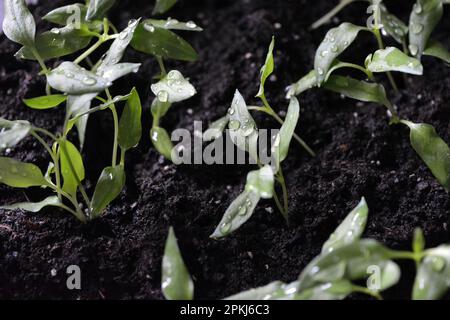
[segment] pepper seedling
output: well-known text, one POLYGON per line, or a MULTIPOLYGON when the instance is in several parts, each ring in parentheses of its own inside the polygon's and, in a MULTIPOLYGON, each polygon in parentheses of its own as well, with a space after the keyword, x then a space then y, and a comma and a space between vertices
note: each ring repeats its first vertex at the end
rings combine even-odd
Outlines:
MULTIPOLYGON (((418 0, 413 9, 410 20, 409 28, 399 19, 392 15, 380 1, 371 1, 374 21, 372 28, 359 26, 345 22, 329 31, 315 53, 314 69, 296 83, 287 88, 287 98, 298 95, 314 87, 322 87, 327 90, 339 93, 344 96, 366 102, 372 102, 380 104, 386 107, 391 118, 390 123, 406 125, 411 131, 410 138, 411 145, 447 192, 450 190, 450 148, 438 135, 435 129, 429 124, 414 123, 408 120, 400 118, 395 108, 387 97, 386 91, 382 84, 377 82, 375 74, 385 72, 394 90, 398 91, 392 72, 400 72, 404 74, 423 75, 423 67, 419 59, 427 53, 446 60, 449 54, 441 44, 429 40, 432 32, 442 17, 443 5, 442 0, 418 0), (375 53, 368 55, 363 66, 354 63, 342 62, 338 58, 356 39, 360 32, 366 32, 372 34, 375 38, 379 48, 375 53), (363 73, 369 81, 353 79, 347 76, 336 75, 332 73, 343 68, 351 68, 363 73), (395 47, 385 47, 382 38, 382 33, 389 35, 403 46, 403 51, 395 47), (409 45, 406 38, 409 33, 409 45)), ((349 3, 352 1, 342 1, 341 6, 349 3)))
POLYGON ((259 170, 252 171, 248 174, 245 189, 231 204, 226 211, 221 221, 211 237, 217 239, 224 237, 235 231, 251 217, 260 199, 269 199, 274 198, 276 204, 283 217, 288 221, 288 192, 281 165, 288 155, 290 143, 293 138, 311 155, 315 155, 313 151, 295 132, 300 113, 300 106, 298 101, 295 97, 291 97, 285 121, 281 118, 270 105, 265 95, 265 82, 274 70, 274 61, 273 52, 275 41, 272 37, 265 63, 262 68, 259 90, 256 96, 262 101, 263 106, 248 106, 239 91, 236 91, 233 101, 227 115, 213 123, 204 134, 204 139, 209 140, 219 137, 228 124, 230 138, 239 149, 249 153, 250 157, 259 165, 259 170), (282 125, 280 131, 274 138, 271 151, 273 160, 271 165, 261 163, 258 156, 257 145, 259 136, 257 124, 251 115, 250 111, 262 112, 269 115, 282 125), (279 185, 282 192, 282 197, 278 196, 275 187, 275 180, 279 185))
MULTIPOLYGON (((17 58, 38 61, 47 82, 45 96, 23 100, 27 106, 34 109, 51 109, 66 103, 66 115, 61 131, 55 134, 24 121, 11 121, 0 118, 0 152, 16 145, 27 136, 32 136, 40 142, 51 158, 45 176, 37 166, 5 157, 0 157, 0 183, 19 188, 39 186, 51 190, 56 194, 38 203, 19 203, 2 209, 21 209, 36 212, 47 206, 58 206, 70 212, 83 222, 99 217, 107 206, 120 194, 125 184, 125 152, 139 144, 142 129, 141 120, 142 107, 138 92, 134 88, 130 93, 113 97, 109 89, 117 79, 139 70, 140 63, 120 63, 129 45, 136 50, 153 55, 162 66, 163 59, 194 61, 197 56, 195 50, 184 40, 169 29, 196 28, 193 22, 183 24, 172 19, 164 20, 131 20, 121 33, 105 15, 115 5, 115 0, 98 0, 72 4, 52 10, 42 19, 59 26, 36 36, 36 23, 24 0, 4 0, 5 13, 2 29, 8 38, 23 46, 16 54, 17 58), (105 110, 111 111, 114 124, 114 134, 111 165, 103 169, 91 199, 82 184, 85 178, 84 164, 80 151, 84 144, 87 124, 90 114, 105 110), (53 70, 46 65, 47 60, 73 54, 85 49, 74 61, 63 61, 53 70), (95 64, 91 57, 103 44, 111 42, 109 48, 95 64), (68 136, 76 126, 78 134, 79 148, 69 141, 68 136), (126 102, 120 118, 117 111, 116 104, 126 102), (93 101, 99 101, 99 105, 92 107, 93 101), (93 39, 97 40, 91 45, 93 39)), ((158 0, 154 11, 159 14, 167 11, 176 1, 158 0)))
MULTIPOLYGON (((363 197, 360 202, 346 217, 323 245, 321 253, 304 268, 296 281, 289 283, 278 281, 273 282, 265 286, 248 290, 226 298, 226 300, 341 300, 353 293, 359 293, 368 295, 376 299, 382 299, 381 293, 397 284, 401 276, 401 270, 395 260, 409 260, 415 262, 417 268, 417 272, 412 293, 412 300, 435 300, 440 298, 446 293, 450 286, 450 245, 442 245, 435 248, 425 249, 425 240, 421 229, 415 229, 411 251, 395 250, 388 248, 375 240, 361 238, 367 223, 369 208, 366 201, 363 197), (366 286, 360 283, 366 279, 366 286)), ((179 299, 192 299, 192 283, 184 263, 180 263, 181 255, 178 250, 167 251, 167 245, 164 261, 174 261, 170 264, 163 264, 163 275, 171 275, 163 277, 163 292, 167 292, 167 283, 177 293, 188 292, 179 299)), ((173 234, 171 230, 167 242, 173 242, 173 234)), ((167 298, 176 299, 175 295, 167 298)))

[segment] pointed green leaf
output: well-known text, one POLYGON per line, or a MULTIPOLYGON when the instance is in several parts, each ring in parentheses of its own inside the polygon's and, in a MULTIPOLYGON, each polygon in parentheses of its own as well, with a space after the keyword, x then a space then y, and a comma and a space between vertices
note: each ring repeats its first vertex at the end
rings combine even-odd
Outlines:
POLYGON ((166 242, 162 265, 162 290, 164 295, 167 300, 192 300, 194 295, 194 284, 187 269, 182 257, 173 228, 171 226, 166 242))
POLYGON ((411 144, 414 149, 426 164, 439 182, 445 189, 448 193, 450 189, 450 149, 446 142, 439 137, 433 126, 426 124, 417 124, 407 121, 401 121, 411 129, 410 136, 411 144))
POLYGON ((332 282, 328 283, 324 283, 308 289, 303 290, 296 295, 296 300, 319 300, 323 301, 328 300, 342 300, 344 299, 353 292, 353 286, 351 282, 345 279, 332 282))
POLYGON ((273 52, 275 43, 275 39, 273 36, 269 47, 265 63, 261 69, 260 73, 261 75, 259 91, 256 97, 264 97, 265 83, 268 77, 273 73, 274 69, 274 61, 273 52))
POLYGON ((227 115, 213 122, 209 127, 203 134, 203 140, 207 142, 215 140, 221 137, 227 126, 229 122, 229 116, 227 113, 227 115))
POLYGON ((260 199, 260 195, 257 193, 251 192, 246 189, 243 193, 238 196, 231 204, 226 211, 221 221, 211 236, 211 238, 218 239, 225 237, 241 227, 252 216, 256 206, 260 199))
POLYGON ((36 30, 36 26, 34 18, 27 7, 25 0, 4 0, 4 10, 3 31, 6 36, 11 40, 18 43, 28 47, 34 47, 34 43, 36 30))
POLYGON ((258 170, 252 171, 247 175, 247 182, 245 188, 246 191, 253 193, 257 193, 261 198, 265 199, 269 199, 273 197, 274 187, 274 173, 272 169, 268 164, 262 168, 258 170))
POLYGON ((167 59, 170 59, 186 61, 195 61, 198 57, 196 52, 188 42, 169 30, 156 27, 147 21, 143 21, 137 28, 134 34, 133 40, 131 42, 132 47, 136 50, 142 52, 167 59))
POLYGON ((31 128, 30 122, 24 121, 11 121, 0 118, 0 151, 4 149, 13 147, 19 143, 22 140, 29 135, 31 128))
POLYGON ((52 88, 70 95, 79 95, 89 93, 97 93, 102 91, 112 85, 113 83, 91 72, 86 70, 71 62, 63 62, 61 65, 51 71, 47 76, 48 83, 52 88))
POLYGON ((321 85, 325 79, 326 75, 334 60, 351 45, 356 38, 359 32, 366 29, 366 28, 354 25, 350 23, 343 23, 338 27, 334 28, 329 31, 317 50, 315 57, 314 67, 316 74, 318 84, 321 85))
POLYGON ((125 176, 124 167, 120 165, 117 166, 105 168, 101 174, 97 183, 92 200, 92 215, 94 218, 99 217, 109 204, 119 196, 125 184, 125 176))
POLYGON ((167 160, 172 160, 172 151, 174 147, 169 135, 166 130, 160 127, 153 127, 150 134, 151 136, 151 140, 154 146, 160 154, 164 156, 167 160))
POLYGON ((142 109, 140 98, 137 91, 134 87, 131 92, 131 95, 128 99, 121 117, 119 124, 119 129, 118 142, 120 146, 123 150, 127 150, 136 147, 141 139, 142 131, 141 117, 142 109))
POLYGON ((381 4, 380 6, 381 12, 381 23, 383 26, 383 30, 393 38, 399 43, 401 44, 405 43, 406 39, 405 39, 409 31, 407 26, 404 22, 394 15, 389 12, 385 6, 381 4))
POLYGON ((162 14, 166 12, 171 8, 177 3, 177 0, 156 0, 156 2, 155 6, 153 10, 153 14, 162 14))
POLYGON ((96 19, 102 19, 111 8, 112 8, 116 1, 114 0, 90 0, 88 8, 86 15, 86 20, 90 21, 96 19))
POLYGON ((171 30, 194 31, 199 32, 204 30, 200 27, 194 22, 193 21, 183 22, 177 21, 179 20, 168 18, 170 19, 165 20, 151 19, 145 20, 154 26, 159 28, 171 30))
POLYGON ((40 202, 35 203, 29 202, 18 203, 10 205, 4 206, 0 206, 0 209, 7 210, 14 210, 18 209, 30 212, 36 213, 40 211, 44 208, 50 206, 58 207, 62 206, 57 196, 51 196, 47 198, 40 202))
POLYGON ((297 125, 300 114, 300 107, 298 99, 294 97, 290 98, 290 102, 286 116, 285 121, 280 130, 279 135, 279 143, 274 145, 279 148, 275 148, 275 152, 280 154, 277 155, 278 161, 277 160, 278 165, 285 160, 288 154, 291 141, 295 132, 295 129, 297 125))
POLYGON ((60 142, 61 154, 61 172, 64 180, 63 189, 65 191, 72 196, 76 195, 79 184, 84 180, 85 176, 85 171, 82 157, 80 153, 76 147, 69 141, 65 140, 60 142))
POLYGON ((176 70, 172 70, 162 79, 157 83, 151 85, 151 90, 161 102, 166 103, 164 102, 174 103, 183 101, 189 99, 197 93, 194 87, 180 72, 176 70))
POLYGON ((409 49, 411 54, 419 59, 427 46, 431 34, 443 16, 443 4, 441 0, 417 0, 411 13, 409 24, 409 49))
POLYGON ((121 63, 113 65, 107 66, 106 66, 100 71, 97 72, 97 76, 98 75, 102 77, 106 80, 110 82, 112 82, 119 78, 120 78, 131 73, 137 73, 141 65, 140 63, 121 63))
MULTIPOLYGON (((68 96, 67 103, 67 113, 71 116, 88 111, 90 109, 92 101, 97 95, 97 93, 90 94, 86 94, 78 96, 74 96, 72 95, 68 96)), ((84 115, 76 120, 75 123, 78 132, 78 136, 80 143, 80 147, 83 148, 85 140, 86 131, 88 120, 89 115, 84 115)), ((70 120, 68 131, 70 131, 71 122, 70 120)))
POLYGON ((423 67, 420 61, 414 58, 408 56, 398 49, 394 47, 389 47, 382 50, 377 50, 374 54, 369 56, 365 61, 369 61, 367 67, 369 71, 376 72, 381 72, 396 71, 410 74, 419 75, 423 75, 423 67))
POLYGON ((383 267, 381 271, 380 287, 378 291, 383 291, 397 284, 400 279, 401 275, 401 272, 400 268, 395 262, 391 261, 387 261, 385 265, 383 267))
POLYGON ((23 100, 26 105, 31 108, 34 109, 42 110, 54 108, 58 106, 67 100, 67 96, 63 95, 51 95, 47 96, 43 96, 29 99, 25 99, 23 100))
POLYGON ((166 115, 171 106, 171 103, 167 101, 168 102, 162 102, 157 98, 155 98, 152 103, 151 108, 151 112, 153 117, 159 121, 159 119, 160 119, 166 115))
POLYGON ((442 60, 448 64, 450 64, 450 54, 449 50, 440 43, 436 41, 429 41, 428 45, 426 49, 423 53, 424 55, 428 56, 432 56, 438 58, 442 60))
POLYGON ((297 82, 293 84, 287 88, 287 93, 286 98, 289 99, 293 96, 297 96, 305 91, 306 91, 312 88, 317 85, 316 71, 312 70, 306 75, 297 82))
POLYGON ((330 237, 325 243, 322 248, 322 253, 326 253, 331 252, 341 247, 352 243, 359 240, 364 231, 367 222, 368 214, 369 209, 366 202, 363 197, 360 202, 347 216, 330 237))
POLYGON ((11 158, 0 157, 0 182, 9 186, 17 188, 26 188, 36 186, 44 186, 48 185, 48 184, 39 168, 33 164, 28 163, 24 163, 11 158))

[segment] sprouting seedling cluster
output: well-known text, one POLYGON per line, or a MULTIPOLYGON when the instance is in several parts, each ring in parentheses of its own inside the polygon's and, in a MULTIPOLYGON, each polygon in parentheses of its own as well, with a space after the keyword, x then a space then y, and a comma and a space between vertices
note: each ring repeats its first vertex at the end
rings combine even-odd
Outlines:
POLYGON ((281 119, 268 102, 265 93, 265 83, 274 70, 274 60, 273 51, 276 40, 272 39, 264 65, 261 70, 261 78, 259 90, 256 96, 262 102, 262 106, 248 106, 239 91, 236 91, 232 104, 225 116, 211 124, 210 128, 204 133, 204 140, 208 141, 219 137, 228 125, 230 138, 237 147, 245 152, 259 165, 259 170, 251 171, 247 176, 245 190, 230 204, 217 228, 211 236, 216 239, 224 237, 236 230, 251 217, 260 199, 269 199, 274 198, 276 205, 286 220, 288 220, 288 192, 281 165, 288 155, 290 143, 293 138, 311 155, 315 155, 312 150, 295 132, 300 113, 300 106, 298 101, 295 97, 291 98, 285 120, 281 119), (262 112, 269 115, 282 125, 278 134, 274 136, 271 151, 273 160, 271 165, 262 163, 258 157, 257 143, 259 138, 257 125, 249 111, 262 112), (275 186, 276 181, 282 190, 282 196, 278 196, 275 186))
MULTIPOLYGON (((386 107, 391 118, 391 124, 402 124, 409 127, 411 145, 447 192, 450 190, 450 148, 431 125, 422 123, 415 123, 400 117, 396 109, 387 97, 386 91, 382 84, 378 83, 375 74, 385 73, 390 81, 394 90, 398 90, 395 80, 391 72, 400 72, 404 74, 423 75, 423 66, 420 60, 423 55, 430 55, 441 59, 450 64, 450 54, 443 45, 429 38, 442 17, 443 13, 443 4, 449 2, 440 0, 418 0, 415 4, 410 17, 409 27, 398 18, 391 14, 380 0, 370 1, 373 14, 373 27, 364 27, 345 22, 329 31, 315 53, 314 69, 296 83, 288 87, 288 98, 298 95, 313 87, 321 87, 327 90, 339 93, 344 96, 366 102, 375 102, 386 107), (339 56, 357 39, 359 32, 368 32, 374 36, 379 48, 376 52, 368 55, 363 66, 354 63, 339 61, 339 56), (344 68, 351 68, 363 73, 368 80, 358 80, 347 76, 333 75, 336 70, 344 68), (400 44, 402 48, 384 46, 382 34, 390 36, 400 44)), ((314 27, 321 25, 341 8, 352 1, 343 0, 338 7, 324 18, 312 26, 314 27)))
MULTIPOLYGON (((194 22, 181 23, 173 19, 164 20, 148 19, 131 20, 126 28, 120 32, 106 16, 116 0, 93 0, 60 7, 48 13, 43 19, 59 26, 36 36, 36 26, 34 18, 23 0, 5 0, 3 30, 8 38, 23 46, 15 56, 21 59, 34 60, 38 62, 47 81, 45 96, 23 100, 27 106, 34 109, 53 109, 65 102, 66 114, 61 132, 52 133, 43 128, 39 128, 26 121, 0 119, 0 151, 7 151, 28 136, 34 137, 48 153, 51 160, 45 174, 34 164, 21 162, 7 157, 0 157, 0 183, 17 188, 40 187, 53 191, 54 195, 38 203, 20 203, 3 207, 3 209, 21 209, 36 212, 47 206, 55 206, 65 209, 84 222, 101 216, 104 210, 121 192, 125 184, 125 155, 127 151, 137 146, 141 138, 142 131, 141 118, 142 108, 140 98, 136 88, 124 95, 112 96, 110 89, 115 80, 138 71, 140 63, 121 63, 126 50, 130 46, 136 50, 154 56, 165 74, 163 60, 168 59, 192 61, 198 58, 195 50, 183 39, 171 31, 171 29, 198 29, 194 22), (114 135, 111 164, 102 171, 91 198, 83 185, 85 170, 81 150, 85 141, 85 135, 89 115, 104 110, 111 111, 114 124, 114 135), (72 61, 63 61, 53 70, 45 63, 50 59, 63 57, 85 49, 72 61), (109 48, 97 62, 92 61, 93 55, 103 44, 111 42, 109 48), (79 147, 69 141, 68 136, 75 127, 78 133, 79 147), (126 103, 120 116, 116 107, 119 103, 126 103)), ((154 13, 163 14, 175 4, 177 0, 157 0, 154 13)))
MULTIPOLYGON (((435 300, 440 298, 449 290, 450 268, 450 245, 443 245, 425 250, 425 240, 421 229, 415 229, 411 251, 402 251, 390 249, 375 240, 362 238, 367 222, 369 209, 364 197, 357 206, 347 216, 323 245, 321 253, 304 268, 296 281, 287 284, 279 281, 274 282, 262 287, 242 292, 227 298, 231 300, 341 300, 353 293, 362 293, 382 300, 381 292, 397 284, 401 276, 401 269, 395 261, 411 260, 416 264, 417 271, 412 293, 412 300, 435 300), (362 280, 366 280, 366 286, 361 285, 362 280)), ((162 267, 162 289, 166 298, 172 300, 189 300, 193 298, 194 285, 180 253, 172 227, 167 240, 162 267)))

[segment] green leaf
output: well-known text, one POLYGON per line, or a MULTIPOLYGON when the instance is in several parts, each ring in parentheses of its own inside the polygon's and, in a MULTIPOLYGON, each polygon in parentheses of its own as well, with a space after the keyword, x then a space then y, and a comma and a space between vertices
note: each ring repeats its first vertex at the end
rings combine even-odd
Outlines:
MULTIPOLYGON (((286 297, 286 289, 287 285, 279 281, 275 281, 265 286, 244 291, 226 298, 224 300, 253 300, 251 301, 260 300, 275 300, 281 297, 286 297)), ((296 291, 296 287, 297 283, 294 281, 294 295, 296 291)))
POLYGON ((384 5, 380 4, 381 14, 381 23, 383 26, 383 30, 393 38, 400 44, 406 43, 406 37, 409 31, 407 26, 404 22, 394 15, 389 12, 384 5))
POLYGON ((36 186, 44 186, 48 185, 48 184, 39 168, 33 164, 28 163, 24 163, 11 158, 0 157, 0 182, 7 185, 11 187, 20 188, 26 188, 36 186))
POLYGON ((54 108, 58 106, 67 100, 67 96, 63 95, 51 95, 47 96, 43 96, 29 99, 25 99, 23 100, 26 105, 31 108, 34 109, 42 110, 54 108))
MULTIPOLYGON (((91 107, 92 100, 97 96, 97 93, 91 93, 93 94, 88 94, 77 96, 69 95, 67 101, 67 111, 70 116, 88 111, 91 107)), ((77 128, 79 141, 80 141, 80 146, 82 149, 84 145, 87 126, 89 115, 84 115, 76 120, 75 123, 77 128)))
POLYGON ((353 286, 351 282, 347 280, 338 280, 338 281, 327 283, 321 284, 311 288, 302 291, 296 295, 296 300, 342 300, 344 299, 353 292, 353 286))
POLYGON ((383 267, 381 271, 380 287, 378 291, 383 291, 397 284, 400 279, 401 275, 401 271, 400 268, 395 262, 391 261, 387 261, 385 265, 383 267))
POLYGON ((419 60, 412 58, 408 56, 398 49, 394 47, 389 47, 382 50, 377 50, 372 56, 372 54, 367 57, 366 62, 368 62, 367 69, 373 72, 380 72, 397 71, 410 74, 419 75, 423 75, 423 67, 419 60))
POLYGON ((226 128, 228 124, 230 119, 228 113, 227 115, 213 122, 209 127, 203 134, 203 140, 207 142, 215 140, 221 137, 226 128))
POLYGON ((273 197, 274 187, 274 173, 272 169, 269 165, 267 165, 258 170, 252 171, 247 175, 247 181, 246 185, 245 190, 249 192, 258 194, 260 198, 269 199, 273 197))
POLYGON ((114 0, 90 0, 86 15, 86 20, 90 21, 93 20, 98 19, 102 19, 111 8, 112 8, 116 1, 114 0))
POLYGON ((361 81, 348 77, 331 75, 328 80, 323 86, 324 88, 341 94, 347 97, 362 101, 369 102, 373 102, 381 104, 387 107, 391 107, 391 104, 387 98, 385 89, 382 85, 361 81))
POLYGON ((211 238, 218 239, 225 237, 241 227, 252 216, 256 206, 260 199, 260 195, 257 193, 248 191, 246 187, 246 190, 235 199, 228 208, 223 216, 221 221, 211 236, 211 238))
POLYGON ((31 130, 31 126, 29 122, 25 121, 11 121, 0 118, 0 151, 4 149, 13 147, 26 137, 28 136, 31 130))
POLYGON ((414 231, 413 246, 412 244, 413 250, 413 252, 418 253, 423 252, 423 251, 425 247, 425 240, 422 229, 420 228, 416 228, 414 231))
POLYGON ((347 216, 330 237, 325 243, 322 248, 322 253, 326 253, 331 252, 341 247, 352 243, 359 240, 364 231, 367 222, 368 214, 369 209, 365 200, 363 196, 360 202, 347 216))
POLYGON ((258 94, 255 96, 260 98, 264 97, 265 83, 268 77, 273 73, 274 69, 274 61, 273 52, 275 43, 275 39, 273 36, 270 44, 265 63, 261 69, 260 73, 261 75, 260 85, 258 94))
POLYGON ((173 228, 171 227, 166 241, 162 265, 162 290, 164 295, 167 300, 192 300, 194 295, 194 284, 190 276, 182 257, 173 228))
POLYGON ((30 212, 36 213, 40 211, 44 208, 49 206, 60 207, 61 207, 61 204, 57 196, 51 196, 47 198, 40 202, 35 203, 29 202, 18 203, 10 205, 4 206, 0 206, 0 209, 7 210, 14 210, 18 209, 30 212))
POLYGON ((173 103, 180 102, 189 99, 197 93, 193 85, 186 79, 183 76, 180 72, 176 70, 172 70, 163 78, 157 83, 151 85, 151 89, 153 93, 157 96, 158 100, 164 103, 166 102, 173 103))
POLYGON ((27 7, 25 0, 4 0, 4 9, 3 32, 9 39, 13 41, 29 47, 34 47, 34 43, 36 30, 36 26, 34 18, 27 7))
POLYGON ((112 82, 119 78, 120 78, 131 73, 137 73, 141 65, 140 63, 120 63, 118 64, 112 65, 102 68, 102 70, 97 72, 97 76, 98 75, 102 77, 106 80, 110 82, 112 82))
POLYGON ((431 34, 443 16, 443 5, 441 0, 417 0, 411 13, 409 24, 409 50, 412 55, 420 59, 421 56, 427 45, 431 34))
POLYGON ((341 247, 329 253, 318 256, 301 272, 299 279, 299 291, 313 287, 321 283, 332 282, 344 279, 353 280, 358 280, 367 277, 367 267, 376 265, 383 268, 389 260, 390 256, 390 251, 376 241, 367 239, 363 239, 341 247))
POLYGON ((296 96, 312 88, 317 85, 317 81, 316 72, 317 71, 313 70, 306 75, 297 82, 293 84, 287 88, 287 93, 286 98, 290 99, 292 96, 296 96))
POLYGON ((128 99, 121 117, 119 124, 119 129, 118 142, 120 146, 123 150, 127 150, 136 147, 141 139, 142 131, 141 117, 142 111, 142 107, 139 95, 136 89, 134 87, 131 92, 131 95, 128 99))
POLYGON ((61 162, 61 172, 64 180, 63 189, 65 191, 72 196, 76 195, 79 184, 84 180, 85 176, 85 171, 82 157, 80 153, 76 147, 69 141, 65 140, 60 142, 61 156, 60 160, 61 162))
POLYGON ((195 61, 198 57, 196 52, 188 42, 169 30, 155 27, 148 21, 142 21, 137 28, 134 34, 133 40, 131 42, 132 47, 136 50, 142 52, 167 59, 170 59, 186 61, 195 61))
POLYGON ((151 24, 155 27, 165 29, 172 30, 193 31, 199 32, 204 30, 202 28, 198 26, 195 22, 191 21, 185 22, 181 22, 175 19, 170 18, 166 20, 150 19, 146 20, 147 22, 151 24))
MULTIPOLYGON (((88 46, 92 38, 93 37, 82 30, 71 27, 65 27, 59 29, 55 28, 50 31, 44 32, 36 37, 35 45, 36 49, 43 60, 51 59, 68 55, 78 51, 88 46)), ((22 47, 15 55, 16 57, 21 59, 36 60, 36 58, 32 51, 29 47, 22 47)))
POLYGON ((329 31, 317 50, 315 57, 314 69, 316 73, 317 81, 319 87, 324 81, 327 73, 336 58, 349 47, 356 38, 359 32, 366 29, 366 28, 354 25, 350 23, 343 23, 338 27, 334 28, 329 31))
POLYGON ((151 112, 153 117, 159 121, 159 119, 160 119, 166 115, 171 106, 171 103, 167 101, 168 102, 162 102, 157 98, 155 98, 152 103, 151 108, 151 112))
POLYGON ((250 114, 244 99, 238 90, 236 90, 233 100, 232 105, 229 110, 230 120, 228 126, 231 139, 236 146, 240 149, 248 152, 253 159, 258 159, 257 150, 258 133, 256 123, 250 114))
POLYGON ((450 189, 450 148, 438 135, 433 126, 426 124, 417 124, 404 120, 400 121, 411 129, 410 135, 411 145, 428 167, 439 182, 445 189, 448 193, 450 189))
POLYGON ((97 183, 92 200, 92 214, 93 218, 99 217, 109 204, 119 196, 125 184, 125 176, 124 167, 120 165, 113 167, 106 167, 102 172, 97 183))
POLYGON ((174 147, 169 135, 165 129, 160 127, 153 127, 150 134, 151 136, 151 140, 154 146, 160 154, 164 156, 167 159, 172 161, 172 151, 174 147))
POLYGON ((77 65, 71 62, 63 62, 61 65, 51 71, 47 76, 47 80, 49 85, 56 90, 72 95, 79 95, 89 93, 97 93, 102 91, 112 85, 113 83, 89 71, 83 69, 77 65))
POLYGON ((443 245, 433 249, 427 250, 427 255, 421 263, 418 269, 414 285, 412 297, 415 300, 436 300, 441 298, 447 291, 450 285, 450 246, 447 245, 443 245))
POLYGON ((156 0, 156 2, 155 6, 153 10, 153 14, 162 14, 166 12, 171 8, 177 3, 177 0, 156 0))
POLYGON ((432 40, 431 42, 430 40, 426 50, 422 53, 427 56, 432 56, 438 58, 442 60, 448 64, 450 64, 450 52, 441 43, 432 40))

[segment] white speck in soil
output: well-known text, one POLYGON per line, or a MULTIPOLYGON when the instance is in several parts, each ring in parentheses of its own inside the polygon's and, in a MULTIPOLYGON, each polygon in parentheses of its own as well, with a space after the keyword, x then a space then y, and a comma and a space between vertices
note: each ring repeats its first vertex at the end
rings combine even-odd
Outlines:
POLYGON ((54 269, 51 269, 50 273, 52 277, 55 277, 57 274, 57 270, 53 268, 54 269))
POLYGON ((278 30, 282 28, 282 24, 278 22, 277 22, 275 23, 274 24, 274 28, 278 30))
POLYGON ((247 52, 244 57, 246 57, 244 58, 248 60, 251 59, 253 55, 251 54, 253 53, 247 52))

